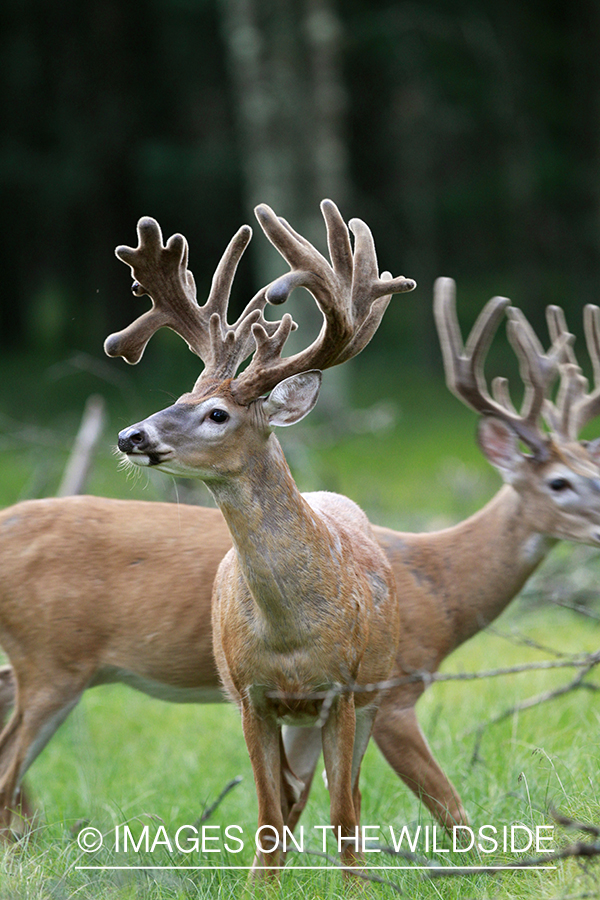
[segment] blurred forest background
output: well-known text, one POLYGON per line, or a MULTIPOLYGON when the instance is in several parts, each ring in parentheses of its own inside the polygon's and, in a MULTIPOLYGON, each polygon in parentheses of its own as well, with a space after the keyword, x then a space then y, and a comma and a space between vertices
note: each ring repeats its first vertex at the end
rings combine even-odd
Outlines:
MULTIPOLYGON (((157 218, 166 236, 179 231, 187 237, 200 302, 204 302, 215 266, 232 235, 244 221, 254 225, 254 237, 238 272, 232 302, 240 310, 255 291, 287 268, 254 222, 254 204, 265 201, 322 249, 325 234, 318 203, 325 196, 336 201, 345 219, 363 217, 374 233, 381 268, 416 279, 416 291, 393 298, 377 334, 363 354, 325 379, 325 395, 306 422, 278 434, 301 490, 336 489, 360 503, 374 522, 399 528, 432 529, 455 522, 483 505, 501 483, 473 440, 477 417, 447 392, 432 314, 432 284, 440 274, 457 280, 459 315, 465 334, 489 296, 505 294, 524 310, 546 344, 545 305, 563 304, 588 376, 592 370, 582 346, 582 305, 600 300, 600 0, 1 0, 0 22, 0 505, 58 493, 87 397, 101 394, 108 416, 85 489, 107 497, 211 502, 207 490, 151 473, 127 478, 112 454, 118 430, 167 405, 190 387, 200 371, 197 358, 169 331, 155 335, 138 367, 104 357, 103 340, 149 307, 149 300, 131 295, 129 270, 113 256, 115 245, 136 245, 136 223, 142 214, 157 218)), ((197 798, 213 798, 247 760, 234 710, 225 728, 222 710, 164 707, 135 692, 90 692, 32 770, 33 795, 53 830, 11 857, 10 881, 1 896, 24 896, 139 896, 201 896, 190 880, 120 880, 72 872, 82 862, 72 839, 79 822, 117 822, 151 809, 174 823, 197 798)), ((559 681, 533 681, 526 672, 518 689, 511 682, 435 687, 422 709, 426 733, 442 763, 464 791, 474 818, 488 811, 537 823, 549 802, 582 821, 599 821, 589 734, 598 724, 591 691, 574 692, 534 714, 513 717, 471 754, 476 722, 559 681)), ((451 664, 469 671, 597 646, 600 558, 596 548, 560 545, 527 587, 520 608, 540 612, 532 637, 510 639, 513 620, 503 619, 496 636, 487 634, 451 664), (586 607, 583 617, 555 606, 586 607)), ((373 821, 422 821, 416 807, 390 771, 371 780, 364 796, 373 821)), ((554 881, 509 881, 506 896, 575 896, 561 867, 554 881)), ((513 354, 501 338, 492 349, 488 374, 508 374, 517 397, 519 381, 513 354)), ((31 592, 43 591, 43 573, 31 569, 31 592)), ((451 891, 475 897, 480 881, 451 891)), ((257 821, 242 804, 239 821, 257 821)), ((406 896, 424 895, 412 881, 406 896)))
MULTIPOLYGON (((598 299, 600 280, 600 13, 599 3, 432 0, 422 3, 381 0, 139 0, 134 5, 117 0, 4 0, 1 9, 0 104, 0 188, 2 211, 0 314, 0 403, 4 416, 56 419, 72 406, 80 410, 87 391, 104 387, 125 398, 123 417, 143 415, 164 404, 164 393, 148 395, 145 386, 177 394, 188 388, 199 366, 179 340, 156 338, 137 371, 102 356, 102 340, 148 306, 129 292, 129 272, 113 257, 116 244, 136 244, 135 225, 141 214, 157 217, 166 236, 178 230, 186 235, 201 303, 222 250, 240 224, 253 221, 252 206, 264 200, 322 248, 324 231, 317 204, 324 195, 336 200, 345 218, 363 217, 374 232, 381 267, 417 279, 417 291, 394 299, 371 348, 348 368, 355 403, 408 392, 422 408, 421 384, 441 380, 440 356, 431 313, 432 283, 439 274, 457 278, 460 314, 466 328, 491 294, 506 294, 525 310, 545 340, 544 306, 551 301, 565 305, 572 330, 580 335, 582 305, 598 299)), ((257 227, 237 280, 234 301, 241 306, 258 287, 284 270, 257 227)), ((460 417, 459 405, 444 391, 441 402, 460 417)))

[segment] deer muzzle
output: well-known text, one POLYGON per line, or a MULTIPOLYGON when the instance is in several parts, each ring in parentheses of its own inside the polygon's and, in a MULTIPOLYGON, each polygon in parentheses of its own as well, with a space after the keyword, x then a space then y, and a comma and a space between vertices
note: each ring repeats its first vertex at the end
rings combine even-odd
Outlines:
POLYGON ((129 457, 130 460, 138 465, 145 466, 153 466, 158 465, 164 460, 164 455, 158 451, 156 441, 142 425, 134 425, 122 430, 118 436, 118 449, 129 457))

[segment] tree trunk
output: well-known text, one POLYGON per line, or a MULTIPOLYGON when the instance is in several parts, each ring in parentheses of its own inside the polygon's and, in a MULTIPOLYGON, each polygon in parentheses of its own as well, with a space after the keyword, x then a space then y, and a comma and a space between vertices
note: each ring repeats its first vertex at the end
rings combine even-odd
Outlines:
MULTIPOLYGON (((340 66, 341 25, 330 0, 223 0, 223 26, 236 107, 246 203, 249 213, 258 202, 266 202, 287 219, 305 237, 322 251, 326 248, 324 224, 319 212, 319 201, 328 196, 337 203, 346 218, 349 189, 348 166, 344 132, 346 97, 340 66)), ((299 325, 297 336, 293 335, 289 343, 293 351, 295 338, 299 345, 306 345, 318 332, 321 320, 314 303, 299 292, 288 301, 288 308, 299 325)), ((283 272, 282 261, 262 237, 253 243, 257 282, 265 285, 283 272)), ((323 399, 335 407, 343 401, 346 378, 342 369, 328 374, 323 399)))

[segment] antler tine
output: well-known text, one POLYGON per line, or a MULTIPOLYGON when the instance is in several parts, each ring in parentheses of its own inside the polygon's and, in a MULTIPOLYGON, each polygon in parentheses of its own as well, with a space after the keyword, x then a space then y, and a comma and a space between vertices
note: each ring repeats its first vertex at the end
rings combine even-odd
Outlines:
MULTIPOLYGON (((549 305, 546 309, 546 317, 549 335, 552 343, 556 344, 562 335, 570 335, 563 309, 556 305, 549 305)), ((564 350, 565 362, 578 365, 572 344, 574 339, 571 337, 571 341, 565 343, 564 350)))
MULTIPOLYGON (((565 356, 566 364, 559 367, 560 377, 560 385, 555 404, 548 396, 545 404, 544 415, 551 430, 561 441, 569 440, 572 427, 571 418, 572 403, 580 394, 579 382, 575 375, 574 370, 579 368, 571 342, 565 346, 565 356)), ((562 308, 555 305, 549 305, 546 309, 547 326, 551 340, 554 344, 561 335, 569 334, 565 316, 562 308)))
POLYGON ((560 442, 576 441, 580 429, 578 423, 578 409, 580 402, 587 396, 588 381, 582 373, 578 364, 568 363, 560 366, 560 386, 555 405, 548 402, 549 410, 548 418, 552 428, 560 442))
MULTIPOLYGON (((541 458, 546 454, 546 440, 537 422, 536 404, 528 401, 526 414, 517 414, 509 398, 506 379, 497 379, 494 384, 494 399, 488 394, 483 368, 486 355, 503 314, 510 302, 507 298, 495 297, 488 302, 478 317, 464 349, 456 313, 454 280, 440 277, 435 283, 434 296, 434 312, 442 349, 448 387, 460 399, 480 414, 495 416, 506 422, 523 441, 541 458)), ((523 338, 523 353, 532 346, 528 336, 523 338)), ((532 359, 527 368, 535 369, 532 359)), ((519 330, 516 321, 512 330, 519 330)))
MULTIPOLYGON (((326 225, 328 246, 333 265, 330 265, 323 255, 305 238, 293 229, 285 219, 276 216, 266 204, 259 205, 254 212, 266 236, 288 263, 292 271, 287 276, 294 276, 290 283, 297 287, 301 284, 309 289, 314 288, 316 298, 323 311, 328 310, 333 277, 350 291, 352 282, 353 268, 353 259, 349 231, 334 203, 325 199, 321 204, 321 209, 326 225), (311 275, 314 284, 305 284, 302 278, 309 280, 311 275)), ((276 304, 283 302, 283 293, 269 289, 268 297, 269 303, 276 304)))
POLYGON ((434 287, 434 315, 439 335, 448 387, 456 396, 476 411, 485 414, 493 414, 498 406, 488 394, 483 373, 483 364, 492 340, 504 312, 510 301, 506 298, 498 297, 492 298, 486 305, 479 316, 464 347, 456 311, 456 291, 454 279, 448 278, 437 278, 434 287))
MULTIPOLYGON (((456 286, 453 279, 441 277, 436 280, 434 287, 434 316, 441 347, 447 386, 459 399, 463 399, 458 388, 464 366, 460 364, 464 356, 464 347, 456 313, 456 286)), ((471 405, 468 400, 466 405, 471 405)))
POLYGON ((118 258, 131 267, 134 282, 132 289, 136 296, 149 295, 152 301, 152 309, 142 315, 124 330, 109 336, 105 342, 105 352, 110 356, 121 356, 130 364, 138 363, 149 340, 160 327, 166 326, 177 332, 188 344, 191 350, 209 365, 215 365, 215 348, 211 340, 208 326, 211 315, 215 313, 224 318, 232 282, 238 263, 252 235, 249 225, 241 227, 229 244, 217 268, 208 301, 202 308, 197 305, 194 279, 188 268, 188 245, 183 235, 175 234, 163 245, 161 229, 153 218, 145 217, 138 221, 138 247, 118 246, 115 252, 118 258))
POLYGON ((384 271, 379 278, 377 260, 373 236, 367 225, 361 219, 355 218, 350 221, 349 226, 355 238, 354 259, 351 302, 353 313, 353 320, 357 323, 352 340, 342 350, 336 359, 335 364, 339 364, 358 354, 370 341, 378 328, 393 294, 411 291, 416 287, 416 282, 403 276, 393 278, 390 272, 384 271))
POLYGON ((587 381, 582 375, 573 348, 574 336, 570 334, 562 308, 550 304, 546 309, 546 317, 549 334, 552 342, 552 347, 548 355, 554 350, 554 359, 557 364, 560 375, 560 384, 555 403, 547 395, 544 406, 544 416, 551 430, 559 441, 568 441, 574 439, 573 430, 573 410, 576 403, 586 391, 587 381))
POLYGON ((588 303, 584 309, 584 328, 588 353, 593 366, 594 378, 594 390, 588 395, 587 390, 588 382, 578 369, 578 395, 571 400, 570 433, 570 438, 575 439, 585 424, 593 418, 600 414, 600 307, 588 303))
POLYGON ((508 380, 506 377, 498 376, 492 380, 492 395, 496 402, 508 410, 514 415, 518 415, 511 398, 509 389, 508 380))
POLYGON ((547 401, 550 423, 559 440, 563 442, 576 441, 580 431, 586 423, 600 413, 600 311, 597 306, 587 305, 584 310, 584 327, 587 347, 594 371, 594 391, 588 394, 588 380, 583 374, 572 348, 574 337, 569 333, 563 310, 559 306, 548 306, 546 311, 549 331, 560 358, 561 338, 564 362, 559 366, 561 381, 555 405, 547 401))
POLYGON ((229 243, 219 262, 212 279, 209 295, 203 309, 206 315, 219 314, 223 323, 226 323, 228 306, 232 285, 239 262, 252 236, 252 229, 246 225, 240 228, 229 243))
POLYGON ((600 385, 600 308, 592 304, 587 304, 584 309, 584 328, 588 352, 593 366, 595 385, 600 385))
MULTIPOLYGON (((266 297, 267 287, 261 288, 246 306, 236 322, 231 327, 227 323, 227 310, 232 283, 241 254, 236 258, 228 253, 231 243, 222 258, 214 276, 209 297, 202 311, 210 315, 209 324, 210 353, 205 359, 206 365, 197 382, 204 381, 210 378, 233 378, 240 364, 254 352, 256 346, 253 331, 253 325, 260 322, 263 332, 269 337, 279 333, 281 322, 266 320, 262 314, 267 301, 266 297)), ((287 334, 298 327, 288 315, 287 334)))
POLYGON ((507 311, 509 318, 507 329, 508 337, 519 360, 521 376, 525 385, 525 392, 521 412, 522 417, 535 422, 543 411, 553 382, 558 374, 559 365, 573 339, 566 331, 557 332, 554 340, 547 354, 546 354, 533 329, 520 309, 511 306, 507 311))
POLYGON ((415 282, 402 276, 394 279, 386 272, 379 278, 373 238, 366 224, 357 219, 351 220, 350 227, 355 237, 354 254, 348 229, 334 203, 325 199, 320 206, 326 225, 331 264, 309 242, 263 203, 254 211, 265 234, 291 267, 291 271, 278 279, 267 290, 267 301, 272 304, 283 303, 295 287, 303 286, 313 295, 324 317, 323 325, 317 338, 308 348, 288 358, 277 360, 274 351, 284 331, 279 331, 276 341, 268 343, 264 323, 254 324, 253 331, 257 345, 257 351, 250 365, 236 381, 236 395, 248 402, 268 390, 289 375, 316 368, 323 369, 342 363, 360 352, 374 335, 393 293, 409 291, 415 287, 415 282))
POLYGON ((521 415, 534 429, 541 416, 546 420, 552 432, 561 437, 568 428, 568 412, 567 391, 570 395, 574 387, 574 380, 566 375, 566 369, 577 369, 576 365, 569 364, 568 360, 575 358, 572 349, 574 338, 567 330, 564 315, 558 306, 547 309, 548 326, 552 343, 546 354, 534 331, 521 310, 511 307, 508 311, 510 321, 507 328, 509 339, 519 359, 521 374, 525 387, 521 415), (556 405, 550 398, 553 383, 560 371, 561 383, 556 405))

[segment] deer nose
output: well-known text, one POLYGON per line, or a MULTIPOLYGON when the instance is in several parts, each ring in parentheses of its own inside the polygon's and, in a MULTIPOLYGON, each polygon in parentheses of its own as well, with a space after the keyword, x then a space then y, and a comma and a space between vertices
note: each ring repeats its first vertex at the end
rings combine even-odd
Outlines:
POLYGON ((119 432, 118 439, 118 446, 119 450, 127 454, 133 453, 134 449, 143 451, 148 449, 150 443, 147 435, 145 431, 137 426, 131 426, 119 432))

